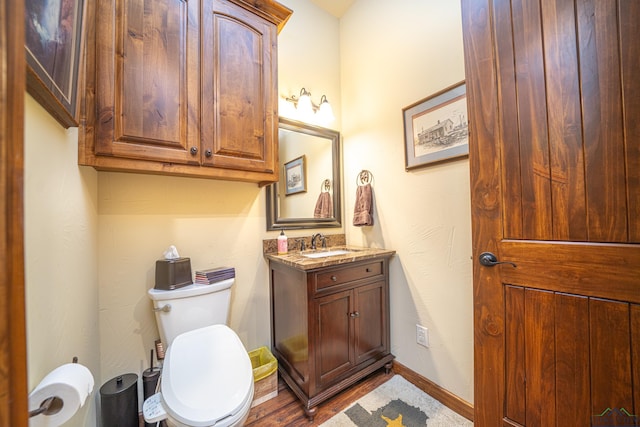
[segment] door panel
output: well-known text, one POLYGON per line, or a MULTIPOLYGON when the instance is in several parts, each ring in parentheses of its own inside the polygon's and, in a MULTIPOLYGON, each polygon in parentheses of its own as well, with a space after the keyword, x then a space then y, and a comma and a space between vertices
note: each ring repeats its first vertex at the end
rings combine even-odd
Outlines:
POLYGON ((629 305, 625 303, 591 299, 589 310, 591 371, 592 413, 595 418, 608 408, 624 408, 631 412, 633 407, 632 392, 632 386, 629 317, 629 305))
POLYGON ((349 315, 353 308, 353 291, 349 290, 316 299, 318 319, 317 317, 317 383, 321 387, 349 369, 354 365, 353 343, 353 323, 349 315))
POLYGON ((616 0, 584 0, 576 3, 580 66, 579 70, 583 105, 583 116, 585 164, 588 229, 589 241, 623 242, 627 241, 626 193, 624 155, 623 115, 621 99, 620 65, 616 0))
POLYGON ((637 312, 640 301, 640 216, 638 210, 640 187, 640 82, 631 76, 640 66, 640 40, 634 26, 640 19, 640 6, 632 0, 463 0, 463 30, 470 124, 470 155, 474 260, 484 251, 495 252, 500 260, 516 263, 488 268, 474 263, 475 371, 475 426, 625 425, 637 410, 640 393, 637 312))
POLYGON ((359 316, 355 318, 355 363, 357 364, 373 357, 387 350, 386 335, 386 322, 385 309, 386 303, 385 286, 385 282, 383 281, 369 285, 358 287, 354 289, 355 301, 355 306, 359 316))
POLYGON ((500 242, 501 259, 516 262, 517 268, 501 267, 499 271, 505 283, 515 284, 543 289, 640 303, 639 276, 640 278, 640 245, 572 243, 537 241, 524 241, 504 240, 500 242))
MULTIPOLYGON (((630 334, 634 314, 639 306, 616 301, 565 294, 507 285, 505 289, 506 343, 505 366, 506 382, 505 419, 510 425, 561 426, 611 425, 603 413, 609 408, 624 409, 633 414, 634 403, 632 395, 634 379, 631 352, 635 337, 630 334)), ((617 414, 616 421, 623 422, 623 415, 617 414)))
POLYGON ((525 425, 525 365, 524 306, 525 300, 523 287, 505 286, 505 345, 506 349, 505 358, 506 390, 505 413, 506 418, 520 424, 525 425))
POLYGON ((277 95, 270 82, 277 78, 276 28, 267 21, 228 1, 215 0, 204 3, 203 60, 209 71, 203 74, 202 102, 203 106, 202 137, 202 146, 205 151, 203 165, 260 172, 273 172, 276 167, 277 150, 273 149, 273 141, 277 140, 277 120, 273 120, 277 106, 277 95))
POLYGON ((116 26, 121 29, 117 34, 122 52, 127 61, 117 61, 121 64, 116 71, 122 75, 115 78, 122 83, 122 92, 116 92, 116 107, 123 113, 115 115, 117 119, 122 119, 119 138, 145 141, 147 138, 170 145, 180 146, 186 143, 186 120, 180 120, 186 116, 187 98, 186 88, 187 16, 186 3, 180 0, 166 2, 158 1, 150 2, 130 1, 123 5, 125 12, 116 26))
POLYGON ((555 418, 555 407, 552 403, 555 398, 555 378, 554 360, 555 356, 554 339, 554 295, 550 292, 526 289, 524 297, 524 305, 525 309, 524 318, 525 352, 525 416, 526 424, 533 426, 544 426, 553 425, 555 418))
MULTIPOLYGON (((539 3, 528 0, 513 0, 511 8, 512 12, 513 44, 513 56, 515 63, 515 80, 516 102, 514 106, 518 112, 518 138, 514 140, 519 143, 519 159, 507 159, 505 170, 509 170, 512 164, 519 166, 514 168, 514 174, 519 170, 522 177, 519 188, 514 189, 519 192, 522 205, 522 217, 523 237, 534 239, 550 239, 552 235, 549 154, 546 128, 547 118, 544 87, 544 68, 539 3)), ((505 218, 509 218, 508 212, 505 218)))
POLYGON ((543 33, 544 57, 547 75, 555 76, 546 80, 546 90, 548 94, 547 114, 548 126, 551 180, 551 195, 553 215, 553 240, 587 241, 587 232, 584 167, 584 159, 582 147, 582 128, 581 123, 579 74, 577 67, 576 25, 572 0, 543 1, 541 11, 545 25, 543 33))
MULTIPOLYGON (((638 107, 629 104, 630 111, 624 111, 622 99, 630 98, 639 84, 627 83, 623 90, 620 78, 621 64, 635 61, 619 55, 619 43, 624 46, 631 44, 630 36, 631 23, 624 20, 618 28, 616 1, 584 1, 560 0, 539 3, 531 0, 511 0, 511 20, 497 12, 496 30, 501 36, 513 29, 513 44, 497 43, 498 66, 514 61, 513 71, 497 70, 499 93, 507 94, 501 99, 504 131, 503 174, 505 208, 519 202, 518 215, 511 215, 511 209, 504 209, 505 237, 544 240, 568 240, 602 242, 629 242, 627 217, 634 213, 627 208, 627 179, 633 180, 635 176, 625 177, 625 154, 629 161, 637 161, 638 153, 630 153, 624 137, 625 124, 633 120, 625 113, 638 114, 638 107), (622 36, 618 41, 618 30, 622 36)), ((630 75, 621 77, 626 81, 634 78, 630 75)))
MULTIPOLYGON (((633 375, 633 384, 637 385, 640 384, 640 370, 636 362, 640 360, 640 305, 634 305, 631 306, 631 338, 632 358, 634 370, 632 371, 633 375)), ((637 415, 640 414, 640 387, 636 386, 634 389, 634 399, 635 407, 633 413, 637 415)))
POLYGON ((637 80, 637 73, 640 68, 640 45, 637 41, 637 18, 640 14, 640 3, 636 0, 619 0, 620 12, 620 42, 623 90, 624 132, 627 141, 636 141, 635 145, 627 142, 625 154, 626 163, 628 208, 629 222, 629 241, 640 242, 640 222, 631 219, 640 217, 640 191, 636 191, 640 186, 640 144, 636 143, 640 140, 640 94, 640 85, 637 80))
POLYGON ((199 9, 198 2, 179 0, 136 1, 128 0, 102 0, 97 4, 96 31, 105 37, 99 37, 96 53, 97 80, 101 85, 96 92, 97 113, 96 128, 97 136, 95 149, 97 154, 136 159, 152 159, 161 161, 183 163, 198 163, 198 158, 191 153, 190 148, 199 148, 199 63, 199 9))
POLYGON ((556 407, 562 409, 556 412, 556 425, 577 427, 589 425, 590 421, 589 346, 589 337, 588 298, 564 294, 555 294, 555 347, 557 364, 556 389, 556 407))

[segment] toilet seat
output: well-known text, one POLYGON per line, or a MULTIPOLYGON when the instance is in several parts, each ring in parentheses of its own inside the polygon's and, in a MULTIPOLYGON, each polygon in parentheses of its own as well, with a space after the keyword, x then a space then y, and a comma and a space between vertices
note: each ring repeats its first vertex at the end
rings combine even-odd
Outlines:
POLYGON ((246 350, 239 338, 228 326, 222 324, 209 326, 184 333, 175 338, 165 355, 161 386, 163 405, 170 417, 183 424, 196 427, 219 425, 230 425, 245 415, 246 408, 250 405, 253 398, 253 373, 250 359, 246 350))

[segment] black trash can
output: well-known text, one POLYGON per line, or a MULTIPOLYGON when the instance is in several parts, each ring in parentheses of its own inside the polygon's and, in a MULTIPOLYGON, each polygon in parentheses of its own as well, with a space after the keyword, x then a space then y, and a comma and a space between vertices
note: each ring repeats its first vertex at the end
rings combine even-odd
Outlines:
POLYGON ((138 392, 137 388, 138 376, 132 373, 128 373, 114 378, 105 383, 100 389, 101 403, 101 413, 102 427, 139 427, 138 410, 138 392))

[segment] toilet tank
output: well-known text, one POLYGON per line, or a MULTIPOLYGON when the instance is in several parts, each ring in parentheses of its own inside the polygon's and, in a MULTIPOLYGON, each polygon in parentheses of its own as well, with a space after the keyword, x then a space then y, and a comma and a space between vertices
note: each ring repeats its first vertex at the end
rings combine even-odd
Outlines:
POLYGON ((235 279, 229 279, 209 285, 192 284, 175 290, 167 290, 149 289, 148 294, 153 302, 156 320, 162 341, 166 349, 172 343, 174 338, 185 332, 215 324, 226 324, 228 319, 231 291, 235 279))

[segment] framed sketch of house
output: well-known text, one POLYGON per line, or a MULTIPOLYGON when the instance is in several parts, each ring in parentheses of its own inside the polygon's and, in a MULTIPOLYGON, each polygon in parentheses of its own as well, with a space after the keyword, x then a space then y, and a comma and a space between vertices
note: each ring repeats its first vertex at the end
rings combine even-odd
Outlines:
POLYGON ((405 169, 408 170, 419 167, 465 156, 469 154, 468 139, 468 119, 466 100, 466 86, 464 80, 417 102, 403 109, 405 145, 405 169))

